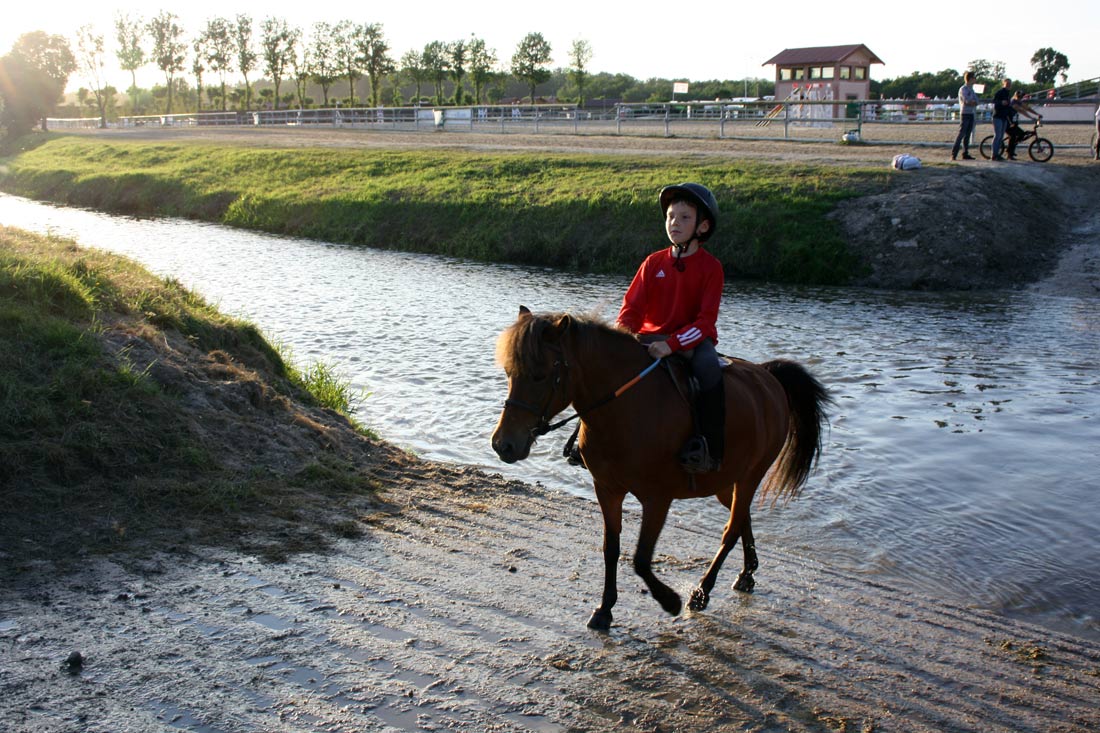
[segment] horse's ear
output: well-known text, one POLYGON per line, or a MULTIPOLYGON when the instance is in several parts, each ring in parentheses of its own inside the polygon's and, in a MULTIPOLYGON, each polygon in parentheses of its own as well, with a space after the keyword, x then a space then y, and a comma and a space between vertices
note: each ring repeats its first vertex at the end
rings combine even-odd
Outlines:
POLYGON ((567 314, 563 314, 558 319, 548 333, 552 340, 556 341, 562 337, 570 327, 572 324, 572 317, 567 314))
POLYGON ((531 311, 525 306, 521 304, 519 307, 519 317, 527 316, 531 316, 531 311))

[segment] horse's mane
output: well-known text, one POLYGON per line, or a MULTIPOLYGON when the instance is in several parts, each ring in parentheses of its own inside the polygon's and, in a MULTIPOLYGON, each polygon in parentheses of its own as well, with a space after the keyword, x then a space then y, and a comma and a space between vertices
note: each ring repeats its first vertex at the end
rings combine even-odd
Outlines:
POLYGON ((545 335, 548 330, 564 328, 571 333, 578 348, 583 349, 594 341, 613 340, 619 339, 637 344, 632 335, 618 326, 610 324, 596 315, 564 313, 524 314, 500 334, 496 346, 496 360, 509 376, 528 376, 540 364, 545 335))

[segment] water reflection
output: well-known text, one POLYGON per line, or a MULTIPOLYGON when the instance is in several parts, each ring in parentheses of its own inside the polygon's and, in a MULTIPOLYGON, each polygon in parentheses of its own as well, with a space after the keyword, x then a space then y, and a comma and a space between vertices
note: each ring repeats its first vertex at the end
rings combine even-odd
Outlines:
MULTIPOLYGON (((754 522, 765 568, 769 545, 870 575, 903 579, 919 591, 969 601, 1100 638, 1100 622, 1091 616, 1100 603, 1097 482, 1100 438, 1100 338, 1100 301, 1020 293, 932 294, 737 285, 727 286, 720 326, 721 351, 756 361, 781 357, 803 360, 833 391, 837 401, 820 470, 799 502, 758 511, 754 522)), ((125 253, 199 291, 226 311, 252 319, 270 336, 289 345, 298 360, 323 359, 347 373, 369 395, 360 417, 391 440, 429 458, 463 462, 588 496, 587 475, 559 458, 564 435, 546 436, 527 462, 508 467, 496 461, 488 442, 504 396, 505 379, 493 361, 493 342, 523 303, 537 310, 574 310, 613 316, 628 280, 518 267, 479 264, 282 238, 181 221, 141 221, 53 207, 0 195, 0 223, 77 238, 83 244, 125 253)), ((682 502, 680 515, 714 533, 724 519, 716 502, 682 502)))

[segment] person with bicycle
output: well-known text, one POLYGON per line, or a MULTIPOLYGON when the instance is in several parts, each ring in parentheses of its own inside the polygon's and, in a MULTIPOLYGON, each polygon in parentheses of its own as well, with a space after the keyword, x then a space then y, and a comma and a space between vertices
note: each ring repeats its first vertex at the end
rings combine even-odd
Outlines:
POLYGON ((1040 122, 1042 115, 1033 109, 1024 99, 1022 91, 1018 90, 1013 95, 1010 102, 1012 114, 1007 132, 1008 141, 1007 150, 1007 157, 1012 160, 1016 159, 1015 151, 1018 144, 1025 134, 1019 124, 1020 114, 1040 122))
POLYGON ((969 161, 974 159, 969 152, 969 146, 975 124, 975 113, 978 102, 978 98, 972 87, 975 76, 974 72, 967 70, 963 76, 963 84, 958 91, 958 98, 960 117, 960 125, 955 142, 952 149, 951 159, 956 160, 961 146, 963 153, 962 158, 969 161))
POLYGON ((997 91, 993 98, 993 114, 994 136, 992 147, 992 161, 1001 161, 1006 160, 1002 152, 1004 138, 1011 121, 1012 114, 1011 95, 1011 79, 1005 78, 1002 83, 1002 88, 997 91))

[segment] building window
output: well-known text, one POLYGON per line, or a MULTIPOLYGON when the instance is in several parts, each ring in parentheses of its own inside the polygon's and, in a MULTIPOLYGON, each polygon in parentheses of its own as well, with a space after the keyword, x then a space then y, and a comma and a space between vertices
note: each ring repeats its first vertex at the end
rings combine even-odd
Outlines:
POLYGON ((847 80, 851 78, 851 66, 839 66, 840 72, 840 79, 847 80))
POLYGON ((780 68, 780 81, 790 81, 792 78, 792 69, 786 68, 780 68))
POLYGON ((794 80, 800 80, 805 79, 805 68, 797 68, 793 69, 794 75, 794 80))
POLYGON ((835 68, 831 66, 822 68, 822 79, 834 79, 835 68))
POLYGON ((809 72, 809 78, 812 80, 822 79, 822 67, 810 67, 809 72))
POLYGON ((855 80, 864 80, 867 78, 866 75, 867 70, 866 67, 853 67, 854 75, 855 80))

